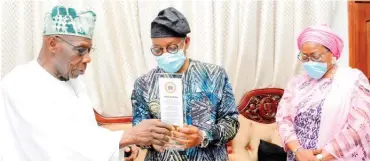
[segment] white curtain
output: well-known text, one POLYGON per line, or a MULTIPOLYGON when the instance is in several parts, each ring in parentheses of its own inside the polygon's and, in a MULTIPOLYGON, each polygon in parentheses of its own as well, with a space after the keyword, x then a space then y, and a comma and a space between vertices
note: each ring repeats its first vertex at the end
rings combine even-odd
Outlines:
POLYGON ((301 68, 297 59, 298 50, 296 44, 296 37, 303 28, 315 24, 332 24, 336 10, 336 5, 342 2, 315 0, 308 1, 288 0, 274 1, 266 0, 262 1, 252 0, 204 0, 200 1, 180 0, 103 0, 33 1, 26 0, 22 1, 5 0, 1 2, 1 68, 1 77, 17 65, 25 63, 33 59, 38 55, 41 45, 44 14, 57 4, 75 7, 81 9, 92 9, 98 14, 93 42, 96 49, 92 55, 92 61, 83 77, 96 110, 106 116, 131 116, 131 105, 130 98, 134 80, 156 66, 155 58, 151 53, 150 24, 160 10, 170 6, 175 7, 187 17, 191 27, 189 57, 205 62, 217 64, 225 68, 231 80, 237 102, 245 92, 254 88, 273 87, 283 88, 291 76, 299 72, 301 68))

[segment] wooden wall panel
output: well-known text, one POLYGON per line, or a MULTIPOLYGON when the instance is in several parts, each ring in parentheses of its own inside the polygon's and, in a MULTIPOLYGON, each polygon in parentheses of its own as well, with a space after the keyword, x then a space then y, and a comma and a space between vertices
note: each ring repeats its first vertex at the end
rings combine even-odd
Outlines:
POLYGON ((350 66, 356 68, 360 69, 369 79, 370 77, 370 35, 370 6, 370 1, 349 1, 348 4, 349 39, 349 54, 350 66))

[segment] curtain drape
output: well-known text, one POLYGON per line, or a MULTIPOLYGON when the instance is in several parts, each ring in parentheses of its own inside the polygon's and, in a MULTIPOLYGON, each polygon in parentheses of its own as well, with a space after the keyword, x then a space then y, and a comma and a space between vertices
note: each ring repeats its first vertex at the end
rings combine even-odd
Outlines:
POLYGON ((190 0, 85 0, 22 1, 5 0, 0 2, 1 6, 0 16, 1 24, 1 73, 2 77, 17 65, 25 63, 37 57, 41 46, 44 15, 55 5, 59 4, 74 7, 80 9, 93 9, 97 15, 97 19, 93 41, 95 50, 92 54, 92 61, 82 79, 86 83, 90 96, 94 103, 96 110, 106 116, 131 116, 131 105, 130 98, 135 79, 144 74, 156 66, 155 58, 151 53, 150 24, 160 10, 170 6, 175 7, 187 17, 191 27, 191 31, 189 35, 191 39, 188 57, 202 61, 219 65, 225 68, 231 80, 237 102, 247 90, 269 86, 284 88, 290 77, 302 70, 297 58, 298 50, 296 44, 296 37, 303 28, 315 24, 325 24, 332 25, 338 1, 324 1, 320 0, 302 1, 284 0, 278 1, 266 0, 262 1, 254 0, 204 0, 200 1, 190 0))

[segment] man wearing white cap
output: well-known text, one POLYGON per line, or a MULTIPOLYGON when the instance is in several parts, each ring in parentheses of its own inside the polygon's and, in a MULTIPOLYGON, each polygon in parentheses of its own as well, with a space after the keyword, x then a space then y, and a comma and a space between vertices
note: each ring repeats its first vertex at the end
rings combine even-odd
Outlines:
MULTIPOLYGON (((125 131, 111 131, 98 126, 94 116, 92 105, 82 83, 76 78, 84 73, 87 65, 91 60, 89 54, 92 48, 92 39, 96 16, 95 12, 89 11, 77 13, 75 9, 61 6, 55 6, 51 13, 46 15, 42 48, 37 59, 26 64, 16 67, 2 81, 1 90, 7 125, 8 139, 7 149, 2 159, 7 161, 102 161, 117 160, 119 147, 133 144, 144 146, 155 144, 161 146, 167 143, 172 127, 154 119, 144 121, 132 129, 125 131)), ((128 159, 135 159, 136 153, 134 156, 128 159)))

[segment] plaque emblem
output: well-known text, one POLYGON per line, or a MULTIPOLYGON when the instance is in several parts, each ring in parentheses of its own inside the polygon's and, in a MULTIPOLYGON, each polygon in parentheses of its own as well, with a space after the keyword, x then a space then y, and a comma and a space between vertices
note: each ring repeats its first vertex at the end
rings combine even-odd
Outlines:
POLYGON ((165 90, 169 93, 174 93, 176 90, 176 85, 175 84, 171 82, 167 82, 165 85, 165 90))

